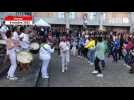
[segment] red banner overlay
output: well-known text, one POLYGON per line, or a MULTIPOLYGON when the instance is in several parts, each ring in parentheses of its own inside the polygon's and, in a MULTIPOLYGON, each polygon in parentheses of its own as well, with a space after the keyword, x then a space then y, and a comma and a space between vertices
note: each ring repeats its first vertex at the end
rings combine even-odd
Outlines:
POLYGON ((8 25, 32 25, 32 16, 7 16, 3 19, 5 20, 5 24, 8 25))

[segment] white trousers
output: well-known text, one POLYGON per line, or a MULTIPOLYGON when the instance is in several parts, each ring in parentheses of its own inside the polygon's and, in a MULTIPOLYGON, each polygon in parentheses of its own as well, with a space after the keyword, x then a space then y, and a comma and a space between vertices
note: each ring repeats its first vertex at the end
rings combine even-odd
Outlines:
POLYGON ((14 49, 10 49, 12 50, 8 50, 9 57, 11 65, 8 72, 8 76, 10 77, 14 77, 14 73, 15 73, 17 67, 16 60, 16 53, 14 49))
POLYGON ((76 47, 72 47, 72 50, 71 51, 74 57, 76 54, 76 47))
POLYGON ((64 53, 61 53, 61 59, 62 69, 65 69, 65 65, 67 67, 70 61, 70 52, 68 51, 64 53))
POLYGON ((50 60, 50 59, 46 60, 42 60, 42 66, 41 70, 42 76, 47 76, 48 74, 48 67, 50 60))

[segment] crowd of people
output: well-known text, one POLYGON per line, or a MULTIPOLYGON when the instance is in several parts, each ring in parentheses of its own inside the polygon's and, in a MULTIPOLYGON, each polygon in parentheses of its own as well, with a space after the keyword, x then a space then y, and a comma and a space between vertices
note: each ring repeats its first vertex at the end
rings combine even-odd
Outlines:
POLYGON ((7 55, 9 56, 10 61, 11 65, 8 72, 7 77, 7 79, 14 80, 18 79, 14 76, 17 67, 16 54, 16 52, 23 51, 29 51, 30 49, 29 47, 31 42, 35 41, 39 43, 40 46, 39 51, 39 58, 42 62, 41 72, 42 74, 42 78, 49 78, 48 69, 49 64, 51 57, 51 53, 53 53, 57 50, 61 58, 61 71, 64 72, 68 70, 70 61, 71 54, 76 57, 85 58, 86 58, 89 64, 89 65, 94 66, 94 70, 92 73, 96 75, 98 77, 103 77, 103 73, 102 70, 104 70, 107 65, 106 64, 105 60, 111 57, 113 58, 113 62, 118 63, 118 60, 123 60, 124 62, 124 66, 126 66, 130 68, 129 72, 134 74, 134 34, 132 33, 109 32, 97 31, 88 31, 86 30, 78 32, 75 36, 73 33, 65 33, 61 35, 58 33, 57 35, 57 31, 53 32, 50 28, 39 27, 35 26, 9 26, 3 25, 0 29, 0 34, 1 32, 2 39, 6 40, 7 55))
MULTIPOLYGON (((78 34, 77 38, 73 39, 76 43, 72 43, 72 48, 73 46, 77 47, 78 51, 78 55, 79 57, 83 57, 88 59, 88 63, 92 66, 93 65, 95 66, 95 70, 91 73, 96 74, 97 74, 98 77, 103 77, 102 70, 103 69, 104 69, 106 65, 104 60, 110 57, 114 58, 113 59, 113 62, 117 63, 119 59, 120 60, 124 60, 124 66, 126 66, 131 69, 129 71, 130 73, 134 73, 134 59, 133 55, 134 49, 134 35, 133 33, 109 32, 100 32, 85 31, 78 33, 78 34), (98 62, 101 62, 101 66, 100 68, 100 63, 98 62)), ((73 48, 72 49, 72 51, 77 51, 73 49, 73 48)), ((74 52, 73 54, 75 54, 74 52)))

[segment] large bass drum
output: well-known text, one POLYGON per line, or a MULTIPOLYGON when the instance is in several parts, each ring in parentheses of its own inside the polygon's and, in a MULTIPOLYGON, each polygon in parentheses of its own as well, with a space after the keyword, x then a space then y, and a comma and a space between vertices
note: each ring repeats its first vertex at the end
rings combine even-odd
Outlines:
POLYGON ((17 53, 17 61, 24 64, 28 64, 32 62, 33 58, 33 57, 31 53, 26 51, 21 51, 17 53))
POLYGON ((30 45, 30 52, 33 54, 37 54, 39 51, 40 46, 39 43, 35 42, 32 42, 30 45))
POLYGON ((33 60, 33 57, 31 53, 26 51, 19 51, 21 52, 17 52, 17 61, 20 66, 20 70, 23 71, 25 71, 29 69, 29 66, 33 60))

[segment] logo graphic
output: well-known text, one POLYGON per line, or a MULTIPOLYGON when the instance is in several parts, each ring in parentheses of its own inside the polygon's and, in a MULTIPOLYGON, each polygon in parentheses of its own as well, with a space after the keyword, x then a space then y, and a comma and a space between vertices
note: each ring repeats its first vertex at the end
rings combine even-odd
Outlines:
POLYGON ((8 25, 32 25, 32 16, 6 16, 4 20, 5 20, 5 24, 8 25))

